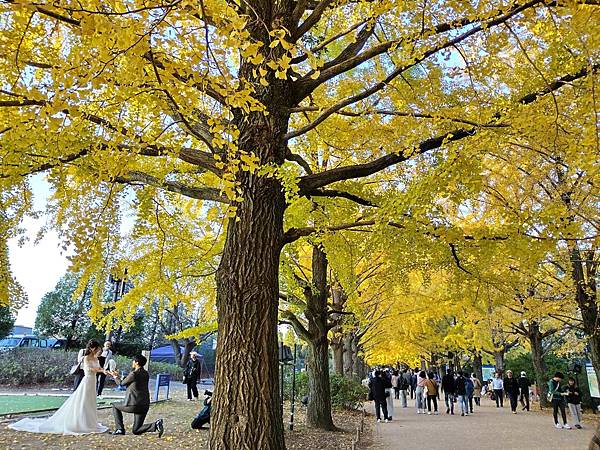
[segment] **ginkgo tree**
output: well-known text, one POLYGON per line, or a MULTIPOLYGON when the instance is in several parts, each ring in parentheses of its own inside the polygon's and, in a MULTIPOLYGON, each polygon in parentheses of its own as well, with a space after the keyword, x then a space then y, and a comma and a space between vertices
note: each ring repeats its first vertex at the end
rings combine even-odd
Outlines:
MULTIPOLYGON (((388 196, 401 187, 388 176, 400 165, 435 165, 437 149, 458 165, 469 164, 491 148, 499 148, 510 136, 512 122, 533 121, 546 112, 535 107, 540 98, 559 99, 563 91, 592 89, 597 68, 597 0, 454 2, 290 0, 113 2, 83 1, 35 2, 4 0, 0 5, 0 81, 0 177, 3 196, 15 197, 17 217, 30 208, 26 175, 45 171, 63 202, 51 212, 59 217, 71 213, 70 233, 75 267, 100 267, 118 248, 116 228, 122 213, 119 202, 129 189, 166 191, 201 201, 224 203, 220 217, 227 220, 224 245, 216 277, 219 332, 211 448, 284 449, 277 385, 277 350, 278 274, 280 251, 285 244, 316 231, 311 224, 284 229, 286 211, 301 197, 327 197, 369 206, 375 199, 360 197, 360 180, 381 175, 388 179, 378 194, 388 196), (331 155, 327 168, 313 162, 323 151, 331 155)), ((379 217, 349 216, 350 222, 388 220, 419 212, 425 205, 390 202, 379 217)), ((2 251, 2 301, 11 282, 5 250, 2 251)), ((447 175, 438 180, 437 186, 456 184, 450 162, 447 175)), ((18 224, 10 223, 1 236, 3 244, 18 224)))

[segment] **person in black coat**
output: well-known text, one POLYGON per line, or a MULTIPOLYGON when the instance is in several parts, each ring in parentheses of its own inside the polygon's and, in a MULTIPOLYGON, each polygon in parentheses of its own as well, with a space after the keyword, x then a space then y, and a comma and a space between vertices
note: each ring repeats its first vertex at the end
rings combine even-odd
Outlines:
POLYGON ((125 401, 112 404, 114 420, 116 425, 116 430, 111 434, 116 435, 125 435, 125 430, 122 412, 130 413, 134 414, 134 421, 132 429, 133 434, 137 435, 149 432, 157 432, 160 438, 164 433, 163 419, 160 419, 153 423, 149 424, 143 424, 150 406, 150 398, 148 385, 149 381, 149 374, 144 368, 147 361, 145 357, 141 355, 137 355, 133 358, 132 369, 133 369, 125 379, 121 381, 117 372, 111 373, 119 385, 127 387, 125 401))
POLYGON ((510 400, 511 410, 513 414, 516 414, 517 404, 520 389, 519 384, 516 378, 514 378, 513 373, 510 369, 506 371, 507 376, 504 380, 504 389, 510 400))
POLYGON ((522 371, 518 380, 519 387, 520 391, 520 395, 519 399, 522 406, 522 410, 530 411, 529 390, 530 385, 531 387, 531 383, 527 376, 525 371, 522 371))
POLYGON ((449 414, 454 415, 454 408, 455 386, 454 375, 452 369, 448 369, 446 374, 442 377, 441 386, 444 393, 446 408, 447 406, 446 414, 451 413, 449 414))
POLYGON ((381 422, 381 410, 383 410, 384 422, 389 422, 386 395, 386 388, 391 388, 391 383, 387 379, 383 377, 380 370, 375 371, 375 376, 369 383, 369 396, 375 403, 377 422, 381 422))
POLYGON ((187 387, 187 397, 188 401, 192 401, 192 393, 194 399, 198 401, 198 395, 199 397, 197 386, 198 379, 200 375, 200 362, 197 356, 197 352, 191 352, 190 357, 186 366, 184 373, 184 382, 187 387))

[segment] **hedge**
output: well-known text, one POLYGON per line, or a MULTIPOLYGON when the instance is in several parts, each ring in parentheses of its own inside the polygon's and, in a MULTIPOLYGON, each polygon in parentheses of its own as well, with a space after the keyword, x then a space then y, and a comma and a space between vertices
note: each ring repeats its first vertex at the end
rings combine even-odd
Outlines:
MULTIPOLYGON (((0 354, 0 385, 21 386, 51 383, 62 385, 71 385, 74 377, 69 374, 69 370, 76 360, 77 352, 67 352, 60 350, 27 348, 17 348, 0 354)), ((180 380, 183 375, 183 369, 175 365, 163 363, 151 362, 149 369, 151 374, 162 373, 169 373, 176 380, 180 380)), ((131 358, 115 355, 118 370, 130 371, 131 366, 131 358)))

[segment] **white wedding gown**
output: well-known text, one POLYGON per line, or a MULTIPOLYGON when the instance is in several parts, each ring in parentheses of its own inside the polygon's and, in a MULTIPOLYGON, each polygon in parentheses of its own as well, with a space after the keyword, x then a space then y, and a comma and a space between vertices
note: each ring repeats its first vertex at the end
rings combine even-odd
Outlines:
POLYGON ((108 428, 98 423, 96 395, 96 373, 89 369, 100 368, 97 358, 88 356, 83 359, 83 368, 85 375, 79 386, 67 400, 51 417, 43 419, 35 418, 26 418, 8 426, 14 430, 41 433, 53 433, 69 435, 74 435, 106 432, 108 428))

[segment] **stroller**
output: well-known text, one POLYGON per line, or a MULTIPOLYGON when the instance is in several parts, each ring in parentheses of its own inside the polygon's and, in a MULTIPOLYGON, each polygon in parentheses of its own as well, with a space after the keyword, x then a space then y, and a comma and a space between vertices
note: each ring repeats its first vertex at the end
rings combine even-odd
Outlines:
POLYGON ((210 423, 210 418, 211 404, 213 392, 206 390, 204 392, 205 397, 204 402, 204 406, 199 413, 194 419, 191 424, 191 429, 202 429, 204 424, 210 423))

